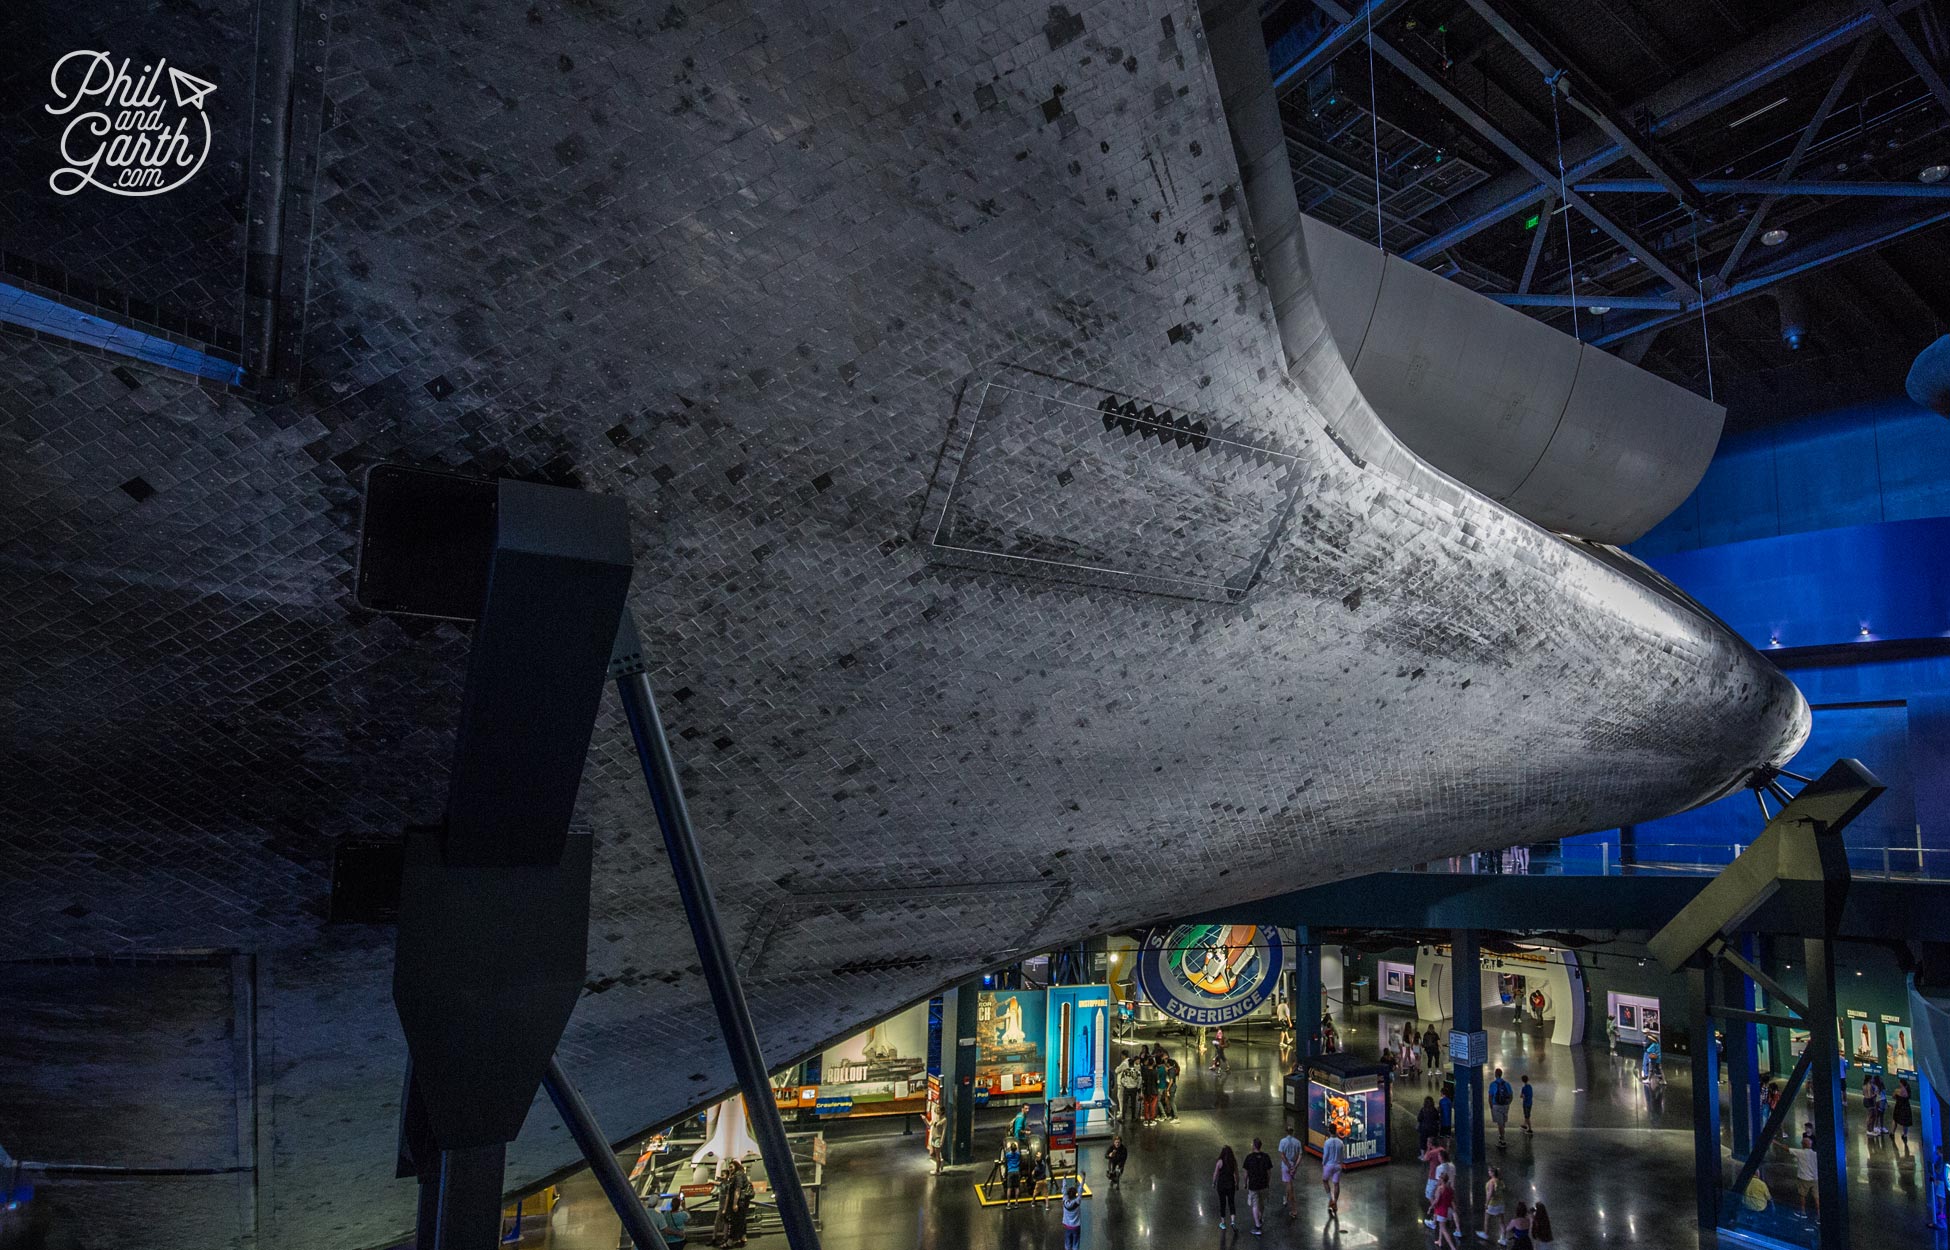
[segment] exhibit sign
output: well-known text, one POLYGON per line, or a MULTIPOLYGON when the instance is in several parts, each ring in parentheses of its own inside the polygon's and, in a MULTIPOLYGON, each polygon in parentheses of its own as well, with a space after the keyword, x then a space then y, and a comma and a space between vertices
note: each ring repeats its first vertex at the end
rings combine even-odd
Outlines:
POLYGON ((1275 926, 1205 924, 1155 928, 1146 933, 1137 957, 1136 979, 1150 1001, 1169 1019, 1192 1026, 1222 1026, 1243 1019, 1268 1002, 1279 982, 1285 960, 1283 944, 1275 926))
POLYGON ((996 1101, 1039 1099, 1044 1096, 1046 1071, 1045 1053, 1047 1004, 1044 990, 986 990, 978 992, 976 1033, 978 1044, 974 1091, 977 1106, 996 1101))
POLYGON ((1053 1176, 1074 1175, 1077 1170, 1076 1124, 1077 1102, 1075 1098, 1058 1096, 1048 1101, 1048 1159, 1053 1176))
POLYGON ((1350 1167, 1386 1161, 1388 1154, 1386 1095, 1379 1077, 1350 1080, 1339 1086, 1316 1078, 1307 1083, 1307 1150, 1318 1156, 1329 1136, 1342 1139, 1345 1165, 1350 1167))

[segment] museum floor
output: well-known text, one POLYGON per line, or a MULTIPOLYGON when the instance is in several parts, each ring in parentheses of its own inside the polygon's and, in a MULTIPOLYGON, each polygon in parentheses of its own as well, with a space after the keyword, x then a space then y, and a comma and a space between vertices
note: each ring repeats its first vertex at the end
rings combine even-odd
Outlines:
MULTIPOLYGON (((1201 1063, 1186 1062, 1179 1122, 1139 1131, 1122 1186, 1112 1191, 1103 1181, 1100 1144, 1088 1149, 1086 1170, 1095 1194, 1086 1204, 1085 1248, 1214 1245, 1316 1246, 1342 1250, 1382 1246, 1427 1246, 1433 1240, 1420 1223, 1422 1172, 1413 1158, 1412 1111, 1421 1098, 1417 1081, 1397 1084, 1395 1114, 1396 1163, 1349 1174, 1338 1229, 1325 1223, 1325 1200, 1317 1184, 1302 1188, 1296 1219, 1269 1218, 1265 1237, 1218 1232, 1209 1177, 1218 1146, 1229 1141, 1243 1155, 1255 1133, 1272 1143, 1279 1135, 1279 1060, 1269 1028, 1249 1029, 1228 1077, 1213 1076, 1201 1063)), ((1698 1244, 1692 1213, 1689 1071, 1683 1061, 1672 1063, 1664 1089, 1641 1085, 1633 1056, 1556 1046, 1491 1022, 1494 1059, 1512 1076, 1528 1070, 1537 1091, 1534 1138, 1513 1132, 1506 1150, 1492 1150, 1519 1199, 1547 1201, 1560 1248, 1601 1246, 1689 1247, 1698 1244)), ((978 1121, 976 1144, 981 1163, 931 1177, 920 1137, 871 1124, 845 1125, 830 1135, 830 1160, 821 1197, 822 1243, 826 1250, 1013 1250, 1062 1244, 1056 1210, 980 1208, 972 1189, 1004 1131, 1007 1117, 999 1113, 978 1121)), ((1849 1175, 1853 1250, 1945 1246, 1926 1225, 1920 1138, 1913 1130, 1910 1149, 1863 1137, 1859 1106, 1851 1106, 1849 1175)), ((523 1250, 616 1250, 620 1228, 585 1173, 567 1182, 552 1221, 521 1239, 523 1250)), ((1380 1024, 1400 1025, 1403 1014, 1366 1008, 1357 1010, 1348 1044, 1359 1053, 1374 1053, 1380 1024)), ((1163 1036, 1183 1060, 1190 1039, 1163 1036)), ((752 1244, 785 1246, 775 1234, 752 1244)), ((1791 1183, 1776 1191, 1791 1203, 1791 1183)))

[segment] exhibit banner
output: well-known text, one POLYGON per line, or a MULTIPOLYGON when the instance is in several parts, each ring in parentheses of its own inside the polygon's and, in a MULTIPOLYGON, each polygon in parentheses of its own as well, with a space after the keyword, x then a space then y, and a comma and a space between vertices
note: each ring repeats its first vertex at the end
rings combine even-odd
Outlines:
POLYGON ((1046 992, 1042 990, 985 990, 978 993, 976 1031, 978 1046, 974 1091, 978 1106, 990 1101, 1042 1098, 1045 1087, 1046 992))
POLYGON ((1178 1022, 1195 1026, 1221 1026, 1241 1020, 1265 1004, 1278 984, 1285 960, 1283 944, 1274 926, 1212 924, 1154 928, 1146 934, 1138 954, 1136 978, 1144 993, 1162 1014, 1178 1022))
POLYGON ((928 1078, 925 1070, 928 1041, 928 1005, 924 1001, 823 1052, 819 1084, 800 1089, 795 1104, 804 1107, 808 1090, 816 1091, 810 1103, 814 1114, 823 1118, 923 1113, 927 1108, 928 1078))
POLYGON ((1111 1045, 1116 1010, 1108 985, 1060 986, 1047 991, 1048 1029, 1046 1087, 1053 1098, 1070 1097, 1076 1101, 1076 1136, 1088 1139, 1108 1132, 1112 1093, 1110 1075, 1115 1065, 1111 1045))

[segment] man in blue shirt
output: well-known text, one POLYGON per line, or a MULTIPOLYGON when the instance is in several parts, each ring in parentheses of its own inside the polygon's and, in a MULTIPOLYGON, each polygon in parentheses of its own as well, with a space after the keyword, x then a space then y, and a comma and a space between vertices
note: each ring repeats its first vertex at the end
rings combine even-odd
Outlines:
POLYGON ((1533 1099, 1533 1089, 1527 1074, 1521 1076, 1520 1101, 1522 1110, 1523 1132, 1527 1134, 1534 1134, 1531 1122, 1533 1099))
POLYGON ((1013 1201, 1018 1195, 1021 1178, 1021 1155, 1013 1138, 1006 1145, 1002 1159, 1004 1170, 1004 1195, 1006 1200, 1013 1201))
POLYGON ((1504 1077, 1501 1067, 1494 1070, 1494 1078, 1487 1091, 1491 1114, 1498 1131, 1498 1147, 1505 1147, 1509 1107, 1513 1099, 1513 1089, 1504 1077))
POLYGON ((1440 1099, 1439 1107, 1441 1131, 1444 1137, 1452 1136, 1454 1131, 1453 1122, 1454 1101, 1452 1095, 1445 1091, 1440 1099))

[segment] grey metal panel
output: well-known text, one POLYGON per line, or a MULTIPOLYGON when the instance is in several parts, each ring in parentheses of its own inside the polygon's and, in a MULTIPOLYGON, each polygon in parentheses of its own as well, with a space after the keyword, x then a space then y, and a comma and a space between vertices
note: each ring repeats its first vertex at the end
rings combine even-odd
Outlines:
MULTIPOLYGON (((1434 465, 1499 501, 1507 500, 1546 451, 1577 376, 1579 344, 1540 322, 1493 304, 1476 293, 1395 257, 1388 257, 1376 309, 1354 371, 1356 383, 1397 436, 1434 465)), ((1552 529, 1567 528, 1522 508, 1515 509, 1552 529)))
POLYGON ((1301 217, 1306 264, 1311 272, 1316 300, 1327 327, 1344 360, 1353 368, 1361 354, 1381 291, 1385 254, 1353 235, 1311 217, 1301 217))
MULTIPOLYGON (((1305 263, 1312 267, 1318 311, 1366 407, 1406 448, 1431 466, 1552 530, 1615 544, 1635 540, 1682 503, 1706 470, 1724 420, 1724 408, 1530 318, 1319 221, 1303 218, 1305 263)), ((1363 451, 1399 472, 1412 473, 1394 456, 1363 451)), ((1386 443, 1369 431, 1367 445, 1379 452, 1386 443)), ((1342 419, 1358 428, 1351 410, 1342 419)))
POLYGON ((1725 417, 1725 408, 1589 345, 1583 345, 1576 382, 1561 421, 1542 458, 1506 501, 1510 507, 1552 528, 1620 545, 1636 539, 1673 511, 1697 486, 1714 452, 1725 417))

